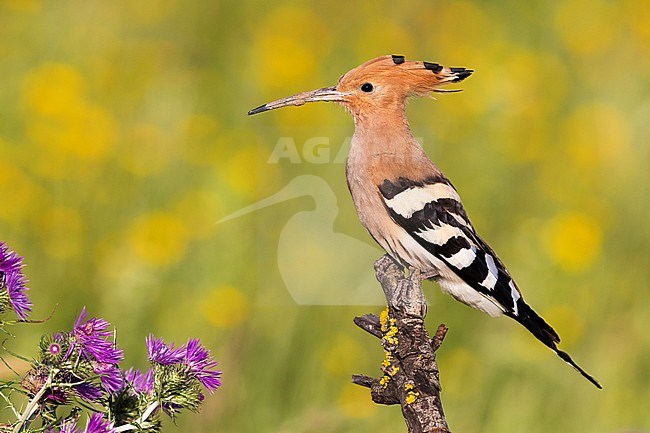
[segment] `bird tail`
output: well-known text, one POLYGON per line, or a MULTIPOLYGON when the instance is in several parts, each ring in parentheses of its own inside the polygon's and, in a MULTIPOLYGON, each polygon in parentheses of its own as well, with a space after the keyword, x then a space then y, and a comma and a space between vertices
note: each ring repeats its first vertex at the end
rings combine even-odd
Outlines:
POLYGON ((556 344, 561 341, 555 330, 527 305, 520 299, 517 304, 518 310, 518 314, 507 314, 520 323, 530 331, 535 337, 552 350, 564 361, 571 366, 595 386, 599 389, 603 389, 597 380, 576 364, 568 354, 558 349, 556 344))

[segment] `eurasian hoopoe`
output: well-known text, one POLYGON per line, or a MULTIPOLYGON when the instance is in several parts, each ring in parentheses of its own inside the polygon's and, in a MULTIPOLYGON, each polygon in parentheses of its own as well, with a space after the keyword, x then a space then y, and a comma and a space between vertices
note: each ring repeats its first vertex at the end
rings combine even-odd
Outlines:
POLYGON ((574 362, 569 355, 557 348, 560 338, 554 330, 525 303, 516 284, 493 250, 477 235, 468 218, 457 192, 449 180, 427 156, 421 146, 411 134, 405 111, 406 98, 410 96, 424 96, 432 92, 450 92, 439 87, 444 84, 458 82, 470 76, 473 71, 465 68, 448 68, 435 63, 405 60, 404 56, 393 55, 374 58, 343 75, 335 86, 297 94, 265 104, 250 111, 250 115, 281 107, 319 101, 331 101, 342 105, 354 118, 355 127, 346 168, 347 182, 360 220, 375 241, 395 259, 426 278, 435 280, 443 291, 456 299, 493 317, 505 314, 525 326, 532 334, 597 387, 601 388, 598 382, 574 362))

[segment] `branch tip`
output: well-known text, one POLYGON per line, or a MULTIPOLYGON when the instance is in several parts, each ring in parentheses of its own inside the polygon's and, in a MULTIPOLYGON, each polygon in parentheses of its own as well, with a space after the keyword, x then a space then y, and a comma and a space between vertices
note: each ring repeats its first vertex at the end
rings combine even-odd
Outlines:
POLYGON ((367 375, 355 374, 353 375, 352 376, 352 383, 361 386, 368 388, 372 388, 373 383, 377 380, 367 375))
POLYGON ((366 314, 366 315, 355 317, 353 320, 356 325, 365 331, 378 338, 381 338, 382 336, 380 321, 378 316, 371 314, 366 314))

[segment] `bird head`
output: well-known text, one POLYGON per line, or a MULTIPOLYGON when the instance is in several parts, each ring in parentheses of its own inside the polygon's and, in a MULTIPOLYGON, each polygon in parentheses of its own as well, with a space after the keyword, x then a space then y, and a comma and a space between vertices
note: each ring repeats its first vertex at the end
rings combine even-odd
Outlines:
POLYGON ((444 84, 460 82, 474 72, 466 68, 444 67, 436 63, 421 61, 407 61, 403 56, 387 55, 370 60, 344 74, 339 80, 336 86, 323 88, 297 94, 262 105, 248 112, 251 115, 287 106, 299 106, 309 102, 326 101, 335 102, 343 106, 356 118, 375 113, 397 110, 403 111, 406 99, 411 96, 419 97, 427 95, 431 92, 454 92, 459 90, 449 90, 441 88, 444 84))

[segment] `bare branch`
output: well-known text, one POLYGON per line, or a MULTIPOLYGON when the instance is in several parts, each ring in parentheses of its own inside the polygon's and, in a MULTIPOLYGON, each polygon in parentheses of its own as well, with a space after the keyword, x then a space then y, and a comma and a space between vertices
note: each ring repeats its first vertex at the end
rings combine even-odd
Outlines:
POLYGON ((366 315, 354 318, 354 323, 362 329, 378 338, 382 338, 383 335, 380 328, 379 318, 380 317, 372 314, 366 314, 366 315))

